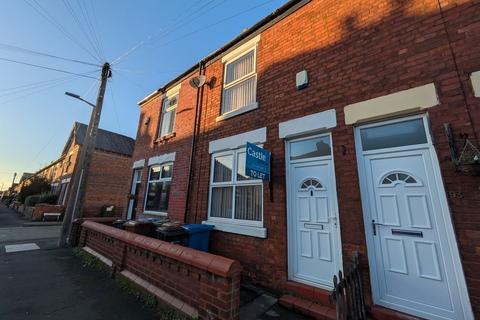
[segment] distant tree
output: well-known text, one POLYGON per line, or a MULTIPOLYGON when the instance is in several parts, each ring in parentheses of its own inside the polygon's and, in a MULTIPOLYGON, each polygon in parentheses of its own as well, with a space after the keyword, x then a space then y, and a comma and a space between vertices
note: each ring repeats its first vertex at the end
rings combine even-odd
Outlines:
POLYGON ((22 188, 17 197, 17 200, 23 203, 28 196, 32 195, 36 195, 44 193, 50 192, 51 188, 50 183, 45 179, 41 177, 33 177, 31 183, 28 185, 22 188))

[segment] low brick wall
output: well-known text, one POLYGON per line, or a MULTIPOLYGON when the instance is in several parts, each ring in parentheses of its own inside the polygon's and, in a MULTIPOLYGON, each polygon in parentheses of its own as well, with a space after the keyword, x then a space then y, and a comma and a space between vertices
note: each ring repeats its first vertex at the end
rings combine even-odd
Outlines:
POLYGON ((31 220, 33 215, 34 207, 24 205, 22 210, 22 214, 25 219, 30 220, 31 220))
POLYGON ((150 292, 156 295, 159 300, 187 315, 204 319, 238 319, 240 302, 240 280, 241 266, 237 261, 158 240, 111 227, 90 221, 84 221, 81 226, 79 245, 95 251, 110 261, 114 272, 118 272, 150 292))
POLYGON ((41 204, 37 204, 33 209, 32 215, 31 218, 32 221, 38 221, 42 220, 44 212, 45 213, 63 213, 65 209, 66 208, 62 205, 41 204))
POLYGON ((69 240, 70 245, 74 247, 78 245, 80 237, 81 227, 84 221, 91 221, 110 226, 112 225, 114 221, 115 221, 120 218, 118 217, 88 217, 86 218, 81 218, 75 219, 72 223, 72 227, 70 235, 70 242, 69 240))

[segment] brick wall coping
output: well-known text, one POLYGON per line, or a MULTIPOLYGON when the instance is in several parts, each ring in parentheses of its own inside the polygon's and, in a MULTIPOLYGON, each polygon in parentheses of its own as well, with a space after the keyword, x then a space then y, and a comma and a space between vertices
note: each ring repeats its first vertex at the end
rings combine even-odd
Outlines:
POLYGON ((37 208, 50 207, 50 208, 54 207, 52 208, 64 208, 64 206, 63 205, 53 204, 41 203, 39 203, 34 206, 37 208))
POLYGON ((120 216, 114 216, 110 217, 90 217, 78 218, 74 220, 74 222, 78 222, 91 221, 101 223, 112 223, 117 220, 123 218, 120 216))
POLYGON ((238 261, 208 253, 200 251, 148 237, 129 232, 88 220, 82 223, 82 228, 96 231, 129 244, 173 259, 188 265, 192 265, 198 268, 220 276, 229 278, 241 272, 242 267, 238 261))

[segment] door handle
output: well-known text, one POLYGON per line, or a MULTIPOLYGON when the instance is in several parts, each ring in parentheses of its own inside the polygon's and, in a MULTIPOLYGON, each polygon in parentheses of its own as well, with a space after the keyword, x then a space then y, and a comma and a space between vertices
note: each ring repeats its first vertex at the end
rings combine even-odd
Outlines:
POLYGON ((373 235, 375 236, 377 235, 376 226, 378 225, 382 225, 384 224, 380 223, 377 222, 373 219, 371 223, 372 223, 372 225, 373 235))
POLYGON ((329 219, 333 224, 336 228, 337 226, 337 217, 335 216, 330 216, 329 219))

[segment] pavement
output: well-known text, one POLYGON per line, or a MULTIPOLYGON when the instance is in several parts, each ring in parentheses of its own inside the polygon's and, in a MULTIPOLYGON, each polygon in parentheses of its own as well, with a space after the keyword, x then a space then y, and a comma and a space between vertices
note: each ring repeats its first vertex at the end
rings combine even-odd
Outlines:
POLYGON ((9 227, 17 227, 22 226, 24 222, 27 222, 27 220, 22 219, 19 214, 17 214, 12 210, 8 208, 2 203, 0 201, 0 228, 9 227))
POLYGON ((0 319, 18 320, 35 319, 81 320, 88 319, 94 320, 111 319, 156 319, 155 311, 146 307, 139 301, 123 292, 109 275, 92 268, 83 266, 80 259, 74 256, 71 249, 42 249, 33 251, 0 254, 0 281, 2 288, 0 292, 0 319))
MULTIPOLYGON (((77 320, 84 319, 95 320, 112 319, 119 320, 136 319, 159 319, 156 310, 145 307, 139 300, 123 292, 112 278, 108 274, 83 265, 82 261, 73 254, 73 250, 69 248, 63 249, 57 248, 57 240, 60 233, 60 225, 31 224, 21 219, 17 213, 0 203, 0 319, 13 320, 25 320, 62 319, 77 320)), ((276 298, 267 292, 253 286, 244 285, 241 290, 240 319, 279 320, 283 319, 300 320, 308 319, 279 306, 276 298)))
POLYGON ((38 320, 49 319, 90 320, 117 319, 121 320, 134 319, 157 319, 155 310, 147 308, 137 299, 124 293, 110 276, 95 269, 84 266, 79 258, 74 255, 72 249, 60 249, 56 247, 61 225, 25 225, 26 221, 21 219, 17 213, 0 204, 0 319, 11 320, 38 320), (27 249, 28 251, 11 252, 7 253, 5 247, 14 251, 27 249))

